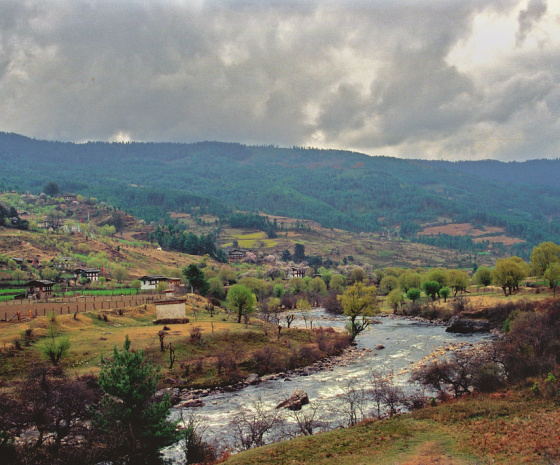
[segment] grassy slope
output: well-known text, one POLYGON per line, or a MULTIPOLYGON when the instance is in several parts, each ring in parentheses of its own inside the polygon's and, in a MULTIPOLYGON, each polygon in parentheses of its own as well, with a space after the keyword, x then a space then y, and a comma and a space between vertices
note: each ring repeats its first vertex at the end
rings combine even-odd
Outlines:
POLYGON ((349 429, 339 430, 276 444, 253 450, 233 456, 227 463, 248 465, 287 464, 318 464, 341 465, 372 464, 425 464, 430 463, 453 464, 496 463, 518 464, 525 463, 549 463, 560 458, 560 407, 553 402, 522 395, 509 393, 502 398, 497 395, 472 397, 380 421, 369 421, 349 429))
MULTIPOLYGON (((218 309, 213 317, 204 310, 207 301, 202 297, 194 296, 194 314, 191 307, 190 296, 186 311, 190 323, 169 325, 165 339, 165 345, 172 344, 176 357, 175 365, 169 370, 169 351, 160 351, 160 342, 158 334, 164 325, 154 325, 155 316, 155 306, 150 304, 132 308, 124 308, 121 316, 117 309, 77 314, 76 318, 71 315, 56 316, 56 324, 62 336, 68 337, 70 344, 69 354, 61 360, 61 366, 69 372, 79 374, 93 373, 97 374, 100 368, 101 357, 111 357, 114 347, 122 348, 127 334, 132 342, 133 349, 142 349, 150 360, 161 367, 162 378, 179 380, 184 387, 210 387, 235 383, 257 369, 254 365, 254 353, 266 347, 276 354, 277 360, 285 360, 304 346, 317 347, 315 334, 309 331, 291 328, 282 331, 282 337, 278 339, 273 327, 255 318, 251 319, 248 325, 237 323, 235 314, 228 315, 218 309), (226 353, 234 357, 238 370, 218 374, 216 364, 218 353, 226 353), (197 329, 201 332, 201 341, 191 339, 192 332, 197 329), (190 366, 190 372, 185 375, 185 364, 190 366), (195 369, 199 361, 201 370, 195 369), (107 321, 103 320, 102 315, 107 316, 107 321)), ((49 315, 25 322, 3 323, 0 334, 0 383, 22 380, 33 366, 42 361, 40 349, 47 331, 49 315), (28 329, 32 330, 31 344, 26 344, 24 333, 28 329), (12 345, 16 339, 21 341, 22 350, 15 350, 12 345)))

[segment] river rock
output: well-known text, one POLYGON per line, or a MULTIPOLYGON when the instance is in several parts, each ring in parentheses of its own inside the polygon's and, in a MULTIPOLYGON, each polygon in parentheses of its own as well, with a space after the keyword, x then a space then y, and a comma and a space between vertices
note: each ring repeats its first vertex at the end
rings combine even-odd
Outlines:
POLYGON ((244 382, 245 384, 250 385, 258 384, 260 381, 260 377, 258 374, 254 373, 248 375, 244 382))
POLYGON ((309 404, 309 399, 307 393, 304 391, 299 389, 294 391, 290 397, 277 405, 275 409, 285 408, 293 411, 300 410, 303 405, 309 404))
POLYGON ((202 407, 206 404, 200 399, 189 399, 191 400, 187 400, 180 403, 175 407, 179 408, 195 408, 202 407))
POLYGON ((485 332, 490 332, 490 322, 483 320, 476 320, 455 316, 451 318, 445 332, 459 333, 466 334, 470 333, 485 332))
POLYGON ((181 397, 181 393, 179 389, 180 388, 167 388, 163 389, 157 390, 154 396, 156 401, 161 401, 166 394, 168 394, 169 395, 171 404, 173 405, 180 401, 181 397))
POLYGON ((385 346, 381 344, 378 344, 375 348, 376 350, 380 350, 385 349, 385 346))

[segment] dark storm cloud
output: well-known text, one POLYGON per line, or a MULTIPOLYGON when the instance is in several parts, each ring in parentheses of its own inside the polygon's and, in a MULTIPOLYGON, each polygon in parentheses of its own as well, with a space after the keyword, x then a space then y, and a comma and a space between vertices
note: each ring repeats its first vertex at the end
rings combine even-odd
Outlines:
MULTIPOLYGON (((546 16, 553 16, 542 2, 462 1, 228 1, 122 2, 70 1, 0 1, 0 130, 19 132, 34 137, 67 140, 139 140, 174 141, 223 140, 262 144, 299 145, 357 149, 373 154, 428 157, 502 157, 557 156, 558 92, 557 38, 542 42, 538 51, 524 49, 546 16), (490 66, 478 66, 467 57, 454 62, 449 57, 471 41, 479 18, 510 18, 517 27, 511 32, 512 50, 490 66), (539 142, 525 137, 538 126, 539 142), (480 144, 480 137, 490 137, 489 144, 480 144)), ((558 29, 548 29, 547 34, 558 34, 558 29)))

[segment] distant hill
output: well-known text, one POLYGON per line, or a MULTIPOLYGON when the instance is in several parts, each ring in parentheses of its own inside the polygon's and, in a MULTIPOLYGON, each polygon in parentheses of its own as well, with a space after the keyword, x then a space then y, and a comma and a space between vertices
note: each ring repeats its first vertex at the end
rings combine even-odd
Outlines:
POLYGON ((502 227, 505 235, 523 240, 511 245, 513 252, 526 256, 534 244, 547 240, 560 241, 560 189, 554 181, 560 178, 560 160, 537 160, 523 163, 422 161, 369 156, 355 152, 267 146, 249 146, 233 143, 203 142, 190 144, 170 143, 110 143, 94 142, 82 144, 42 141, 14 134, 0 133, 0 163, 4 168, 0 173, 0 189, 39 192, 47 182, 56 181, 63 190, 97 197, 147 220, 155 220, 166 216, 168 212, 209 213, 222 217, 235 210, 255 211, 316 221, 325 227, 368 232, 384 231, 427 243, 465 249, 483 250, 487 244, 472 241, 468 235, 460 240, 450 235, 416 236, 425 226, 446 223, 470 223, 474 226, 502 227))

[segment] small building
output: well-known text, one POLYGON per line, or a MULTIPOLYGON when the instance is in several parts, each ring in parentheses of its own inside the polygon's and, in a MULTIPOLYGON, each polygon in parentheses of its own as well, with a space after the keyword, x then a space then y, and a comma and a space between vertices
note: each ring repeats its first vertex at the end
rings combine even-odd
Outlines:
POLYGON ((156 322, 188 322, 186 315, 186 299, 174 299, 176 300, 155 301, 154 304, 156 308, 156 322))
POLYGON ((180 278, 170 277, 167 278, 168 282, 169 288, 175 290, 179 288, 181 283, 181 282, 180 278))
POLYGON ((286 270, 286 279, 297 278, 301 278, 305 277, 306 271, 306 267, 296 267, 292 266, 286 270))
POLYGON ((79 279, 81 277, 85 277, 91 281, 91 282, 96 281, 100 280, 99 279, 100 270, 99 269, 89 268, 78 268, 74 270, 75 278, 75 279, 79 279))
POLYGON ((246 251, 245 251, 238 249, 235 249, 228 251, 228 260, 234 260, 232 261, 243 260, 246 256, 246 251))
POLYGON ((31 296, 40 299, 44 297, 48 297, 52 295, 54 282, 46 280, 31 280, 26 285, 26 296, 29 297, 31 296))
POLYGON ((66 202, 70 202, 75 201, 77 200, 77 196, 76 194, 66 193, 63 196, 63 197, 66 202))
POLYGON ((155 290, 160 282, 168 282, 169 278, 159 275, 146 275, 139 278, 141 282, 141 290, 155 290))

